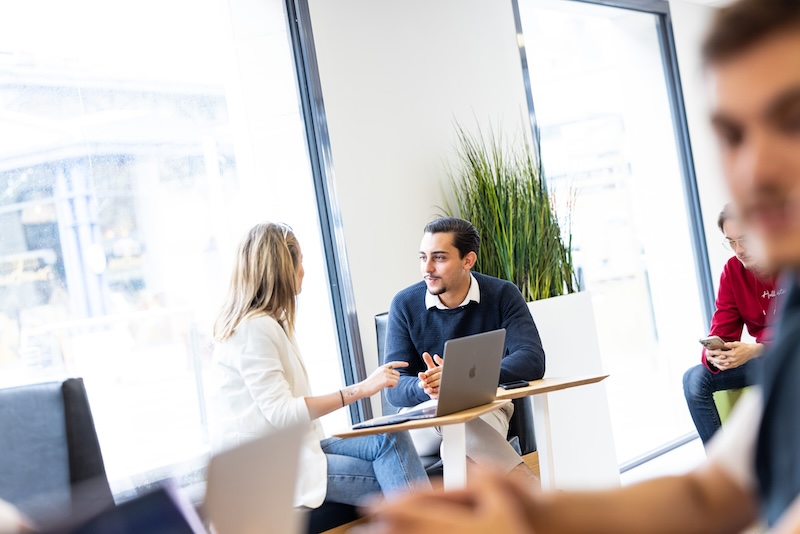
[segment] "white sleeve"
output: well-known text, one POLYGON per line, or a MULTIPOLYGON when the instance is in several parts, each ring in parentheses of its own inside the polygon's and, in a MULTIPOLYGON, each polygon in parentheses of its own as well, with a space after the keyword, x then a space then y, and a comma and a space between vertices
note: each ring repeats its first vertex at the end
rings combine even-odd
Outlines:
POLYGON ((762 393, 760 388, 755 387, 745 393, 736 404, 729 418, 708 445, 707 454, 709 461, 719 466, 735 481, 744 489, 750 491, 755 491, 757 483, 755 471, 755 465, 756 443, 762 417, 763 407, 762 393))
POLYGON ((255 402, 266 419, 274 426, 282 428, 297 424, 309 424, 311 420, 304 397, 293 395, 290 374, 284 367, 281 356, 281 340, 275 339, 274 335, 267 323, 251 321, 246 330, 247 337, 245 345, 239 356, 241 374, 245 384, 255 402))

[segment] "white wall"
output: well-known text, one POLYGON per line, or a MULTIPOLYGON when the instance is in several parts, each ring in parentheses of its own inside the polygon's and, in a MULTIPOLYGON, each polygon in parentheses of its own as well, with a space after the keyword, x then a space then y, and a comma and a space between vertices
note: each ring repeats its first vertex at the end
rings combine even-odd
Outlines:
POLYGON ((722 236, 716 224, 717 217, 724 204, 730 200, 723 178, 722 170, 718 157, 718 150, 709 121, 710 111, 709 92, 700 56, 700 48, 709 23, 716 8, 692 3, 682 0, 670 0, 670 8, 687 118, 694 160, 701 206, 708 245, 710 263, 716 288, 723 265, 732 254, 721 246, 722 236))
POLYGON ((443 190, 448 185, 447 166, 453 155, 455 120, 470 129, 478 120, 485 128, 490 120, 511 135, 520 130, 527 108, 510 0, 309 0, 334 164, 336 192, 340 204, 367 369, 376 367, 377 355, 373 316, 388 309, 392 297, 399 290, 421 279, 417 257, 423 226, 442 212, 443 190))

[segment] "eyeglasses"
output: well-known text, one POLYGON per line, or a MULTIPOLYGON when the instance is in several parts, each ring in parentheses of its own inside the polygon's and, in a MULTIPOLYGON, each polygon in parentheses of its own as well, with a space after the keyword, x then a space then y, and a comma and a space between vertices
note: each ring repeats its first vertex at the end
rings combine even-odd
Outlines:
POLYGON ((722 243, 724 247, 732 251, 736 251, 737 245, 743 247, 741 248, 746 248, 749 241, 749 239, 747 236, 743 236, 737 239, 727 239, 729 238, 724 239, 722 243))

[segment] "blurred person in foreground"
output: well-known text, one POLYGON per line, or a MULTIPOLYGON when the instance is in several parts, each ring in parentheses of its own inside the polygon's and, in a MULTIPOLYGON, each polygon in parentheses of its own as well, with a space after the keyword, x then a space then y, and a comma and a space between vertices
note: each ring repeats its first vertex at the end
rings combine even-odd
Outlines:
POLYGON ((252 227, 239 247, 228 293, 214 327, 215 348, 213 356, 218 383, 215 389, 215 442, 220 448, 235 446, 274 430, 297 424, 306 425, 308 430, 302 444, 295 505, 316 508, 327 501, 355 505, 360 504, 366 496, 399 494, 418 487, 431 488, 427 476, 410 438, 406 432, 349 438, 324 437, 318 418, 397 384, 401 362, 389 362, 379 367, 364 381, 324 395, 312 395, 305 363, 294 335, 297 297, 301 290, 304 274, 301 247, 290 227, 281 224, 263 223, 252 227))
POLYGON ((713 126, 720 143, 725 176, 735 207, 752 234, 760 239, 768 265, 785 272, 788 292, 778 311, 775 339, 764 357, 764 372, 758 389, 742 397, 730 419, 709 444, 707 462, 686 475, 655 479, 627 487, 608 491, 535 493, 513 479, 486 472, 473 477, 470 487, 441 494, 416 495, 374 508, 371 532, 458 533, 498 532, 546 534, 550 533, 635 534, 662 533, 739 533, 760 517, 777 532, 800 532, 800 356, 800 126, 800 0, 741 0, 719 10, 702 50, 713 98, 713 126))
POLYGON ((771 325, 776 316, 778 298, 785 293, 785 289, 779 287, 772 273, 762 265, 763 261, 734 210, 732 204, 727 204, 718 217, 718 226, 725 236, 724 243, 735 254, 727 262, 721 275, 714 313, 708 336, 718 336, 726 343, 723 349, 702 348, 701 363, 687 370, 683 378, 684 393, 690 413, 703 444, 707 446, 715 433, 721 426, 721 419, 713 397, 714 392, 743 388, 755 384, 762 370, 763 361, 760 357, 771 335, 771 325), (741 341, 744 325, 756 342, 750 343, 741 341))

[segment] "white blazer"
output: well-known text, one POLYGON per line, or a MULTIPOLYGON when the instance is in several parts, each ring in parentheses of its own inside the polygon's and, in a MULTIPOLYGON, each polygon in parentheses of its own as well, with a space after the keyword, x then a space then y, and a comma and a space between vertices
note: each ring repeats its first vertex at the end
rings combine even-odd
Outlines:
POLYGON ((212 430, 216 447, 228 448, 245 442, 265 433, 294 424, 304 424, 308 426, 300 454, 300 466, 295 496, 295 505, 316 508, 325 500, 327 485, 327 461, 319 443, 324 436, 320 423, 311 420, 304 397, 311 395, 307 373, 295 340, 289 336, 276 320, 267 315, 242 320, 231 337, 215 346, 213 357, 216 377, 212 430))

